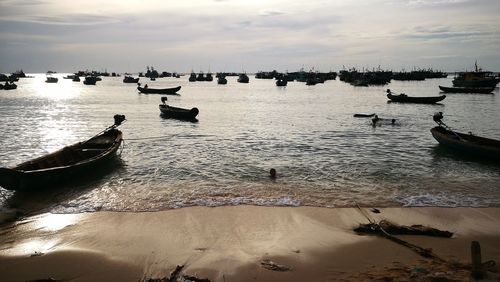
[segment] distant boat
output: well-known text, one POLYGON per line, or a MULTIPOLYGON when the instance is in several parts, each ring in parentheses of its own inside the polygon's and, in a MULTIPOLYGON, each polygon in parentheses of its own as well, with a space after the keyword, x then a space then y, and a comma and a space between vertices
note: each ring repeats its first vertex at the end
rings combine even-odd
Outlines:
POLYGON ((196 107, 190 109, 186 109, 174 107, 170 106, 165 103, 167 101, 167 97, 163 97, 161 98, 162 104, 158 105, 162 115, 162 116, 170 118, 195 121, 199 111, 196 107))
POLYGON ((478 68, 477 61, 475 63, 475 70, 467 72, 458 72, 452 82, 455 87, 496 87, 499 81, 493 74, 492 72, 488 71, 484 71, 480 68, 478 68))
POLYGON ((58 78, 57 77, 48 76, 47 75, 46 80, 45 82, 48 83, 56 83, 58 82, 58 78))
POLYGON ((192 71, 188 80, 191 82, 195 82, 197 79, 196 74, 192 71))
POLYGON ((398 95, 394 95, 390 90, 391 89, 387 89, 387 96, 390 100, 394 102, 409 103, 413 103, 430 104, 439 102, 446 98, 446 95, 437 96, 429 97, 423 97, 407 96, 407 95, 403 93, 398 95))
POLYGON ((115 123, 96 136, 84 141, 63 148, 55 152, 25 162, 11 168, 0 168, 0 186, 9 190, 26 190, 40 188, 54 185, 63 181, 71 179, 80 175, 91 173, 95 171, 97 165, 113 157, 119 148, 122 142, 122 132, 116 128, 125 120, 125 116, 121 115, 114 115, 115 123))
POLYGON ((135 78, 131 76, 125 76, 123 80, 123 83, 138 83, 140 78, 138 77, 139 78, 135 78))
POLYGON ((223 85, 227 84, 227 78, 226 80, 225 76, 222 75, 218 77, 217 82, 219 84, 223 85))
POLYGON ((205 81, 213 81, 213 77, 211 72, 208 72, 205 78, 205 81))
POLYGON ((199 73, 198 74, 196 78, 196 81, 205 81, 205 77, 203 72, 201 72, 199 73))
POLYGON ((493 92, 495 88, 496 87, 449 87, 439 86, 440 90, 444 92, 451 93, 471 93, 488 94, 493 92))
POLYGON ((285 79, 280 78, 276 80, 276 86, 280 87, 287 86, 287 80, 285 79))
POLYGON ((180 95, 176 93, 181 89, 181 86, 179 86, 171 88, 164 88, 160 89, 156 88, 149 88, 146 83, 145 87, 141 87, 140 85, 142 84, 138 83, 138 85, 137 89, 140 93, 149 94, 159 94, 176 95, 180 95))
POLYGON ((236 80, 240 83, 249 83, 249 78, 247 74, 245 73, 240 73, 238 79, 236 80))
POLYGON ((11 82, 6 82, 4 85, 0 84, 0 89, 7 90, 12 90, 17 89, 17 85, 15 83, 11 82))
POLYGON ((86 76, 83 82, 86 85, 96 85, 96 83, 98 80, 98 78, 94 76, 86 76))
POLYGON ((481 137, 470 134, 466 134, 453 131, 445 124, 441 121, 443 117, 441 112, 434 114, 433 120, 439 125, 431 129, 431 133, 436 140, 442 145, 452 149, 458 152, 466 153, 483 156, 483 157, 494 158, 498 161, 500 156, 500 141, 498 140, 481 137))
POLYGON ((73 74, 69 74, 71 75, 64 76, 63 79, 72 79, 76 76, 73 74))
POLYGON ((77 75, 75 74, 72 80, 74 82, 80 82, 81 81, 79 75, 77 75))

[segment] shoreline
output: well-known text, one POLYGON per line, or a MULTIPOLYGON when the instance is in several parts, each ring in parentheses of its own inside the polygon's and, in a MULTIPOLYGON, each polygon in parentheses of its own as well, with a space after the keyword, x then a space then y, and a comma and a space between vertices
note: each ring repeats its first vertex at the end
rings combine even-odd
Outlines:
POLYGON ((105 211, 77 214, 55 214, 47 213, 31 216, 0 228, 0 277, 6 277, 8 281, 21 281, 41 279, 88 281, 136 281, 168 277, 177 265, 185 265, 180 273, 217 281, 344 281, 380 279, 391 277, 397 280, 407 280, 411 276, 417 280, 441 275, 460 280, 468 278, 471 271, 450 269, 451 263, 470 264, 470 243, 474 240, 481 243, 483 261, 492 260, 500 262, 500 208, 461 208, 405 207, 381 208, 379 214, 370 212, 369 208, 362 208, 367 215, 377 222, 383 219, 402 225, 420 224, 454 232, 451 239, 424 236, 402 235, 396 237, 426 249, 432 248, 432 252, 450 264, 443 265, 419 255, 411 250, 379 236, 356 234, 352 229, 362 223, 368 223, 366 217, 356 208, 278 207, 248 206, 225 206, 221 207, 191 207, 155 212, 109 212, 105 211), (278 271, 268 269, 282 265, 287 271, 278 271))

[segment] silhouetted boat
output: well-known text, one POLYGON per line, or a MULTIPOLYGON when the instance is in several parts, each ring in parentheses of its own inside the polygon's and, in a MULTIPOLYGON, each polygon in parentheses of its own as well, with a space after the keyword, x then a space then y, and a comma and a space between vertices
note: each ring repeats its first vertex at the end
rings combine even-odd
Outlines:
POLYGON ((95 166, 113 157, 122 143, 122 132, 116 129, 126 118, 122 115, 114 115, 115 123, 99 134, 85 141, 68 146, 50 154, 27 161, 11 168, 0 168, 0 186, 9 190, 24 190, 45 187, 43 186, 54 185, 65 180, 71 179, 84 173, 92 173, 95 166))
POLYGON ((222 75, 218 77, 217 82, 219 84, 223 85, 227 84, 227 78, 226 80, 225 76, 222 76, 222 75))
POLYGON ((196 74, 192 71, 188 80, 191 82, 195 82, 197 79, 196 74))
POLYGON ((375 116, 375 113, 371 114, 355 114, 352 116, 357 117, 371 117, 375 116))
POLYGON ((56 83, 58 82, 58 78, 57 77, 48 76, 47 75, 46 80, 45 82, 48 83, 56 83))
POLYGON ((441 121, 443 117, 441 112, 434 114, 433 120, 439 125, 430 130, 433 136, 440 144, 460 152, 484 156, 491 158, 495 158, 499 162, 500 152, 500 141, 498 140, 481 137, 470 134, 466 134, 453 131, 441 121))
POLYGON ((240 74, 239 75, 239 76, 237 80, 240 83, 249 83, 249 78, 247 74, 246 73, 242 73, 240 74))
POLYGON ((433 97, 422 97, 408 96, 405 94, 394 95, 390 90, 391 89, 387 89, 387 96, 390 100, 394 102, 409 103, 417 103, 430 104, 439 102, 446 98, 446 95, 437 96, 433 97))
POLYGON ((475 70, 467 72, 458 72, 452 82, 455 87, 496 87, 499 81, 493 74, 492 72, 488 71, 484 71, 480 68, 478 68, 477 61, 475 63, 475 70))
POLYGON ((125 76, 123 80, 123 83, 138 83, 140 78, 138 77, 139 78, 135 78, 131 76, 125 76))
POLYGON ((4 85, 0 84, 0 89, 7 90, 12 90, 17 89, 17 85, 15 83, 11 82, 6 82, 4 85))
POLYGON ((496 87, 449 87, 439 86, 440 90, 444 92, 451 93, 471 93, 488 94, 493 92, 495 88, 496 87))
POLYGON ((285 79, 279 78, 281 79, 277 79, 276 82, 276 86, 281 86, 279 87, 283 86, 287 86, 287 80, 285 79))
POLYGON ((197 81, 205 81, 205 77, 203 72, 201 72, 197 75, 196 80, 197 81))
POLYGON ((165 103, 167 101, 167 97, 163 97, 161 98, 162 104, 158 105, 162 115, 162 116, 166 117, 171 118, 186 120, 195 120, 199 112, 199 110, 195 107, 191 109, 186 109, 175 107, 170 106, 165 103))
POLYGON ((96 85, 96 82, 101 79, 94 76, 86 76, 83 82, 86 85, 96 85))
POLYGON ((179 86, 172 88, 162 88, 164 89, 151 88, 147 87, 147 84, 145 87, 141 87, 140 84, 139 82, 137 88, 139 92, 146 94, 159 94, 176 95, 180 95, 175 92, 178 92, 181 88, 181 86, 179 86))
POLYGON ((72 80, 74 82, 80 82, 81 81, 79 76, 77 75, 75 75, 72 80))
POLYGON ((213 81, 213 76, 211 72, 209 72, 206 74, 205 81, 213 81))

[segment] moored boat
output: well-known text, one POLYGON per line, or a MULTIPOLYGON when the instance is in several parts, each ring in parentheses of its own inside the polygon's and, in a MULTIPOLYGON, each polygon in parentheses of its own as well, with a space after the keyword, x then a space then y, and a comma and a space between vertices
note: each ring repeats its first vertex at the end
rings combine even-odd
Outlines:
POLYGON ((17 85, 15 83, 11 82, 6 82, 4 85, 0 84, 0 89, 7 90, 12 90, 17 89, 17 85))
POLYGON ((140 78, 138 77, 139 78, 135 78, 131 76, 125 76, 123 80, 123 83, 138 83, 140 78))
POLYGON ((149 88, 146 83, 145 87, 141 87, 141 85, 139 82, 138 85, 137 89, 140 93, 149 94, 157 94, 176 95, 180 95, 177 93, 181 88, 181 86, 179 86, 171 88, 164 88, 160 89, 156 88, 149 88))
POLYGON ((102 80, 100 78, 93 76, 86 76, 83 82, 86 85, 96 85, 96 83, 98 80, 102 80))
POLYGON ((440 90, 447 93, 470 93, 487 94, 491 93, 494 91, 495 87, 449 87, 439 86, 440 90))
POLYGON ((122 132, 116 128, 125 120, 125 115, 114 115, 114 124, 95 136, 85 141, 68 146, 47 155, 30 160, 10 168, 0 168, 0 186, 9 190, 29 190, 54 185, 86 173, 91 173, 95 166, 113 157, 119 148, 122 142, 122 132))
POLYGON ((198 115, 199 111, 196 107, 189 109, 187 109, 175 107, 170 106, 165 103, 167 101, 167 97, 162 97, 161 100, 163 102, 159 106, 162 116, 170 118, 172 118, 184 120, 196 121, 196 116, 198 115))
POLYGON ((488 71, 484 71, 478 67, 476 60, 475 65, 475 70, 473 71, 460 72, 456 74, 456 75, 452 82, 455 87, 496 87, 499 81, 493 74, 492 72, 488 71))
POLYGON ((434 114, 433 120, 439 125, 430 130, 434 138, 442 145, 452 149, 458 152, 482 156, 484 157, 493 158, 497 161, 500 161, 500 141, 498 140, 472 135, 471 133, 467 134, 456 132, 450 129, 447 125, 442 122, 443 115, 440 111, 439 113, 434 114))
POLYGON ((398 95, 393 94, 390 90, 391 89, 387 89, 387 96, 390 100, 394 102, 407 103, 415 103, 430 104, 439 102, 446 98, 446 95, 436 96, 419 97, 417 96, 409 96, 403 93, 398 95))
POLYGON ((247 74, 246 73, 242 73, 240 74, 239 75, 239 76, 237 80, 240 83, 249 83, 249 78, 247 74))
POLYGON ((47 76, 46 79, 47 80, 44 82, 48 83, 56 83, 58 82, 58 78, 56 77, 51 76, 47 76))
POLYGON ((287 86, 287 80, 282 78, 280 78, 276 80, 276 86, 282 87, 283 86, 287 86))
POLYGON ((225 76, 222 75, 217 78, 217 83, 223 85, 227 84, 227 78, 226 80, 225 76))

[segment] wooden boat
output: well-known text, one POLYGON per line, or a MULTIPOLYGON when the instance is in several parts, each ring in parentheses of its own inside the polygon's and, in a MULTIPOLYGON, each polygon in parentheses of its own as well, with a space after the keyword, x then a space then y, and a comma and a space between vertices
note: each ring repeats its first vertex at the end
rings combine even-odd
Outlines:
POLYGON ((74 82, 80 82, 80 77, 77 75, 75 75, 72 80, 74 82))
POLYGON ((476 60, 475 65, 475 70, 473 71, 460 72, 456 74, 456 75, 452 82, 455 87, 496 87, 499 81, 492 72, 488 71, 484 71, 478 67, 476 60))
POLYGON ((181 86, 179 86, 172 88, 162 88, 164 89, 151 88, 147 87, 147 84, 145 87, 141 87, 139 82, 137 88, 140 93, 149 94, 157 94, 176 95, 180 95, 177 93, 181 88, 181 86))
POLYGON ((247 74, 246 73, 243 73, 239 74, 239 76, 237 80, 237 82, 242 83, 249 83, 249 78, 247 74))
POLYGON ((493 92, 495 88, 496 87, 449 87, 439 86, 440 90, 444 92, 451 93, 471 93, 488 94, 493 92))
POLYGON ((433 136, 440 144, 455 150, 465 153, 484 156, 490 158, 494 158, 498 161, 500 161, 500 141, 483 137, 476 136, 471 134, 466 134, 453 131, 441 121, 442 117, 442 113, 436 113, 434 116, 434 120, 438 125, 430 130, 433 136))
POLYGON ((167 97, 163 97, 161 98, 162 104, 158 105, 162 115, 162 116, 170 118, 172 118, 184 120, 196 120, 196 116, 198 115, 199 111, 196 107, 195 107, 191 109, 186 109, 174 107, 170 106, 165 103, 167 101, 167 97))
POLYGON ((44 82, 49 83, 56 83, 58 82, 58 78, 56 77, 47 76, 46 79, 46 81, 44 82))
POLYGON ((355 117, 374 117, 375 115, 375 113, 371 114, 356 114, 352 115, 355 117))
POLYGON ((0 87, 1 85, 0 89, 7 90, 12 90, 17 89, 17 85, 11 82, 9 83, 7 82, 3 85, 0 84, 0 87))
POLYGON ((403 93, 398 95, 394 95, 390 90, 391 89, 387 89, 387 96, 390 100, 394 102, 409 103, 418 103, 429 104, 436 103, 445 99, 446 95, 437 96, 433 97, 423 97, 407 96, 407 95, 403 93))
POLYGON ((227 84, 227 79, 223 76, 219 76, 217 80, 217 83, 223 85, 227 84))
POLYGON ((92 76, 86 76, 83 82, 86 85, 96 85, 96 82, 101 79, 96 78, 98 77, 92 76))
POLYGON ((9 190, 26 190, 55 185, 64 181, 69 180, 85 173, 91 173, 95 166, 113 157, 119 148, 122 142, 122 132, 116 128, 125 120, 125 115, 114 115, 115 123, 99 134, 85 141, 68 146, 50 154, 27 161, 11 168, 0 168, 0 186, 9 190))
POLYGON ((131 76, 125 76, 123 80, 123 83, 138 83, 140 78, 135 78, 131 76))

